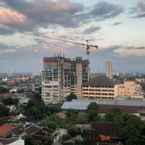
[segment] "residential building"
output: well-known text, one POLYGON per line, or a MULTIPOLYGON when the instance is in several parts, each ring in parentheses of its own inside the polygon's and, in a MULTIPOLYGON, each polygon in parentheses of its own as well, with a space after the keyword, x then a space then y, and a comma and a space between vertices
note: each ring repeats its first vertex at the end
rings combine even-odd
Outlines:
POLYGON ((65 96, 66 96, 72 92, 74 92, 77 96, 81 96, 81 90, 82 84, 87 82, 88 80, 88 67, 89 63, 88 60, 84 60, 80 57, 73 59, 58 56, 56 57, 45 57, 43 60, 44 69, 42 73, 42 98, 46 104, 53 103, 58 103, 63 101, 65 96))
POLYGON ((121 96, 125 96, 131 99, 143 99, 144 93, 142 88, 140 84, 133 80, 126 80, 128 81, 124 81, 124 83, 120 84, 116 84, 114 89, 115 91, 115 95, 116 97, 121 96))

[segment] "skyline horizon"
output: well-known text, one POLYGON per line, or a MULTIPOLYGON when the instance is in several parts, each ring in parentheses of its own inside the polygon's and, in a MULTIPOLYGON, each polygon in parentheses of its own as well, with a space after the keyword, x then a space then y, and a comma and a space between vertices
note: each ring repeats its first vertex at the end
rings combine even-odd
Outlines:
MULTIPOLYGON (((95 70, 91 68, 94 67, 92 63, 90 66, 91 66, 90 73, 93 74, 93 73, 100 74, 106 74, 106 61, 111 61, 112 65, 112 74, 145 74, 145 72, 134 71, 130 72, 132 71, 119 71, 115 70, 114 72, 114 66, 112 60, 106 59, 105 58, 104 62, 101 63, 100 66, 102 70, 100 71, 99 69, 98 72, 95 68, 95 70)), ((26 74, 24 73, 28 74, 30 73, 31 74, 41 74, 41 73, 43 70, 43 58, 48 57, 58 57, 58 56, 71 59, 76 59, 74 58, 81 57, 83 59, 88 60, 86 55, 85 57, 83 56, 68 57, 63 55, 64 56, 58 55, 53 55, 51 56, 44 56, 41 60, 41 62, 39 66, 40 66, 40 70, 36 72, 34 71, 28 71, 30 70, 26 71, 14 70, 5 71, 1 71, 0 69, 0 73, 6 73, 11 74, 16 73, 20 74, 18 73, 22 74, 20 73, 24 74, 22 73, 26 74)), ((89 65, 91 62, 90 60, 89 65)))

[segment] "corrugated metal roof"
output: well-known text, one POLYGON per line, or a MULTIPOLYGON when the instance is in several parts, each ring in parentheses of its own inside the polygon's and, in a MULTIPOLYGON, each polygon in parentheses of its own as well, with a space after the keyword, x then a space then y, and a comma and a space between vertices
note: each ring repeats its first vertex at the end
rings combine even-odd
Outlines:
POLYGON ((99 105, 118 106, 135 107, 145 107, 145 100, 96 100, 98 101, 92 100, 73 100, 70 102, 64 102, 63 106, 62 104, 62 109, 67 109, 82 110, 87 110, 88 106, 91 102, 95 102, 99 105))

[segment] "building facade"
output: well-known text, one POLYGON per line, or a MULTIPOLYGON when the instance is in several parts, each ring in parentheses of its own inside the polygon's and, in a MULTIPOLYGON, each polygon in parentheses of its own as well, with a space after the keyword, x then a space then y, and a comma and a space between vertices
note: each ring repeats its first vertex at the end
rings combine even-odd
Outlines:
POLYGON ((88 80, 88 67, 89 63, 88 60, 81 60, 83 59, 79 57, 75 59, 73 59, 61 57, 57 56, 59 57, 47 57, 43 59, 43 64, 44 69, 42 73, 42 98, 46 104, 53 103, 58 103, 63 101, 65 97, 66 96, 72 92, 76 94, 77 96, 81 96, 81 91, 82 83, 86 83, 88 80))
POLYGON ((110 79, 112 79, 112 62, 110 61, 106 61, 106 76, 110 79))
POLYGON ((97 77, 97 78, 92 80, 88 83, 83 84, 82 91, 82 96, 83 98, 94 99, 114 99, 115 97, 114 91, 114 87, 115 83, 111 80, 104 76, 99 76, 101 77, 97 77))
POLYGON ((125 96, 131 99, 143 99, 144 93, 142 88, 140 84, 135 81, 131 80, 128 80, 121 84, 116 84, 114 89, 115 91, 115 95, 116 97, 121 96, 125 96))
POLYGON ((140 84, 139 84, 135 81, 126 81, 123 83, 115 82, 107 77, 99 77, 95 79, 90 81, 89 83, 85 83, 82 88, 82 96, 83 98, 92 99, 143 99, 144 97, 144 93, 142 88, 140 84))

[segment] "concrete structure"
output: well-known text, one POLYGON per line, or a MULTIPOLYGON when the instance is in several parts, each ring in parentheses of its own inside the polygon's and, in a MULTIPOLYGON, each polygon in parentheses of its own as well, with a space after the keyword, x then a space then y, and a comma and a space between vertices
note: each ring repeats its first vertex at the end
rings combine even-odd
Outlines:
POLYGON ((115 98, 114 89, 115 82, 114 82, 106 77, 104 76, 100 76, 92 80, 87 83, 83 84, 82 89, 82 96, 83 98, 98 99, 113 99, 115 98))
POLYGON ((47 57, 43 59, 44 69, 42 73, 42 98, 46 104, 53 103, 59 103, 63 101, 65 96, 67 96, 69 93, 74 92, 77 96, 81 96, 81 89, 82 83, 86 83, 88 80, 88 67, 89 63, 88 60, 81 60, 83 59, 79 57, 75 59, 66 58, 58 56, 59 57, 47 57))
POLYGON ((125 81, 123 84, 119 84, 115 85, 114 91, 115 89, 115 95, 116 97, 121 96, 125 96, 131 99, 143 99, 144 97, 143 98, 144 93, 142 88, 140 84, 135 81, 131 80, 127 80, 129 81, 125 81))
POLYGON ((126 81, 123 83, 118 82, 114 82, 114 81, 104 76, 99 76, 95 78, 87 83, 83 84, 82 89, 82 96, 83 98, 94 99, 116 99, 114 98, 121 99, 143 99, 144 97, 144 92, 140 84, 139 84, 135 81, 126 81))
POLYGON ((106 61, 106 76, 110 79, 112 79, 112 62, 110 61, 106 61))

